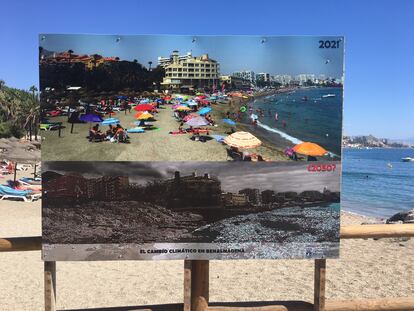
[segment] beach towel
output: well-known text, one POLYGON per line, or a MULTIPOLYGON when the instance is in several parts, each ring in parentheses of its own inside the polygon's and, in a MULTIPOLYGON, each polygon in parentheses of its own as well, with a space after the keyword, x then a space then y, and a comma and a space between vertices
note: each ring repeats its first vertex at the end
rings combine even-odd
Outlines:
POLYGON ((134 128, 128 129, 127 132, 130 133, 143 133, 146 131, 141 127, 136 127, 134 128))
POLYGON ((211 135, 211 137, 212 137, 218 142, 222 143, 224 140, 226 136, 220 135, 211 135))
POLYGON ((187 132, 183 131, 179 132, 181 131, 173 131, 168 133, 172 135, 187 134, 187 132))

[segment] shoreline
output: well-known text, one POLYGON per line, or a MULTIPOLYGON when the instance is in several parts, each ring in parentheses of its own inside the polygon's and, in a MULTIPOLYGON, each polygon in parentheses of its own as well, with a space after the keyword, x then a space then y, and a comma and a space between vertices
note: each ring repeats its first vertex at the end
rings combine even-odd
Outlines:
MULTIPOLYGON (((296 145, 305 141, 300 138, 291 135, 277 128, 273 128, 273 127, 265 123, 258 121, 258 126, 254 130, 255 134, 259 132, 258 138, 267 140, 268 144, 284 145, 285 147, 282 151, 287 148, 290 148, 296 145)), ((297 87, 283 91, 275 90, 254 96, 245 104, 254 107, 254 103, 258 100, 271 96, 279 94, 294 92, 296 91, 312 89, 312 87, 297 87)), ((249 122, 249 118, 245 116, 241 122, 249 129, 252 130, 253 126, 249 122)), ((340 160, 342 157, 334 152, 326 150, 340 160)))

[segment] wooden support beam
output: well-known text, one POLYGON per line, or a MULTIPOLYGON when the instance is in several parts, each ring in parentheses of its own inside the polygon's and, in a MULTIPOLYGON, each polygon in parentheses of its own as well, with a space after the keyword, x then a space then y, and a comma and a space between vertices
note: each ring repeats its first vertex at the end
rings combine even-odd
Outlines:
POLYGON ((184 296, 183 311, 191 311, 191 283, 192 261, 190 260, 184 260, 184 296))
POLYGON ((209 296, 209 260, 192 260, 191 277, 191 311, 201 311, 205 308, 204 303, 208 304, 209 296))
POLYGON ((56 262, 52 261, 45 261, 44 264, 44 303, 45 311, 56 311, 56 262))
POLYGON ((220 306, 212 307, 208 307, 204 310, 207 311, 290 311, 285 306, 279 305, 270 306, 272 305, 268 306, 264 306, 250 307, 231 307, 227 306, 219 307, 220 306))
POLYGON ((405 237, 414 237, 414 224, 376 224, 374 225, 362 225, 342 226, 340 230, 340 239, 354 239, 377 238, 405 237))
MULTIPOLYGON (((340 236, 341 239, 355 239, 378 238, 403 237, 414 237, 414 224, 379 224, 377 225, 361 225, 343 226, 341 227, 340 236)), ((42 236, 34 236, 32 237, 4 238, 0 238, 0 252, 25 251, 41 250, 41 246, 42 236)))
POLYGON ((324 259, 316 259, 315 261, 314 278, 314 311, 325 311, 325 296, 326 274, 326 260, 324 259))
POLYGON ((41 250, 41 245, 42 237, 38 236, 34 236, 36 237, 28 237, 6 238, 0 238, 0 252, 5 252, 24 251, 28 251, 41 250))
POLYGON ((414 311, 414 298, 405 298, 392 298, 370 299, 356 300, 334 301, 327 301, 326 306, 326 311, 414 311))

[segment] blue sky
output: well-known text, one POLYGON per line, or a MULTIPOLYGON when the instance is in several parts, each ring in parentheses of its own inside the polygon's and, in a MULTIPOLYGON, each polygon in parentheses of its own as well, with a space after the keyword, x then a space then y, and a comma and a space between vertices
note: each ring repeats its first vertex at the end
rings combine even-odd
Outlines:
POLYGON ((322 75, 339 79, 343 77, 343 42, 339 42, 339 48, 319 48, 319 41, 343 41, 343 37, 297 36, 280 36, 276 37, 270 36, 265 37, 257 36, 222 36, 138 35, 131 36, 95 35, 65 35, 41 34, 39 44, 48 51, 61 52, 71 49, 78 54, 100 54, 106 56, 118 56, 122 60, 131 60, 136 59, 146 67, 149 60, 157 64, 157 56, 168 57, 173 50, 180 50, 181 55, 190 51, 195 55, 207 54, 220 63, 220 74, 228 74, 242 70, 251 70, 256 73, 265 72, 272 74, 287 74, 291 75, 306 74, 322 75))
POLYGON ((144 34, 200 34, 293 35, 320 35, 345 36, 345 83, 344 126, 346 134, 372 134, 383 137, 405 138, 414 136, 414 108, 412 91, 414 83, 414 1, 406 0, 359 0, 336 1, 332 0, 300 1, 210 1, 206 0, 201 3, 193 1, 93 1, 72 0, 68 2, 54 1, 2 1, 0 13, 0 77, 10 86, 25 88, 38 83, 37 51, 39 33, 144 34))

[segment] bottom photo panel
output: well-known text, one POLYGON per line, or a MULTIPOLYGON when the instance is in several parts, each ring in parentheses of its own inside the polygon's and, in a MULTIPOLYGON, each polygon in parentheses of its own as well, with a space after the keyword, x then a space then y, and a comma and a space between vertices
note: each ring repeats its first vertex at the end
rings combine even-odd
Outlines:
POLYGON ((228 259, 298 259, 335 258, 339 257, 340 203, 340 188, 341 162, 335 162, 130 162, 59 162, 42 162, 43 199, 42 204, 42 258, 47 261, 132 260, 162 260, 185 259, 191 260, 228 259))

